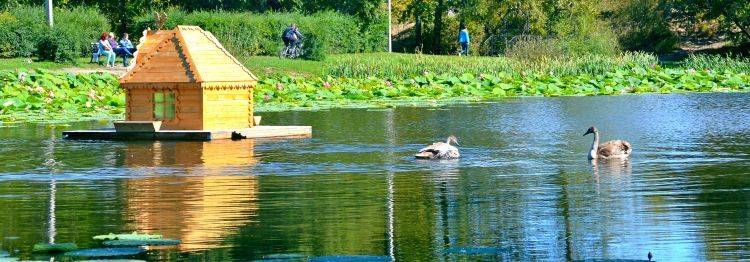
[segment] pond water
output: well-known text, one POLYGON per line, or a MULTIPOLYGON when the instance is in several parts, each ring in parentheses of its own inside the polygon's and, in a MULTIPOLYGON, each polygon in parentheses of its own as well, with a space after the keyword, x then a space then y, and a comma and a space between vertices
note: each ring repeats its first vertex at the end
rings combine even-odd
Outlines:
MULTIPOLYGON (((313 125, 313 138, 198 142, 86 142, 61 140, 60 128, 32 125, 0 128, 0 251, 23 258, 48 259, 31 253, 32 245, 39 242, 74 242, 83 247, 96 246, 91 237, 112 232, 152 232, 183 241, 178 247, 151 251, 137 258, 148 260, 234 260, 279 259, 328 261, 367 260, 461 260, 556 261, 598 259, 645 259, 650 250, 659 261, 735 261, 750 258, 750 94, 679 94, 599 97, 521 98, 491 103, 447 106, 442 108, 346 109, 312 112, 263 113, 265 124, 313 125), (592 123, 602 132, 602 139, 627 139, 634 147, 632 160, 590 163, 585 156, 593 138, 581 136, 592 123), (453 134, 459 137, 463 158, 451 161, 417 161, 411 157, 420 147, 453 134)), ((80 123, 66 129, 95 128, 107 123, 80 123)))

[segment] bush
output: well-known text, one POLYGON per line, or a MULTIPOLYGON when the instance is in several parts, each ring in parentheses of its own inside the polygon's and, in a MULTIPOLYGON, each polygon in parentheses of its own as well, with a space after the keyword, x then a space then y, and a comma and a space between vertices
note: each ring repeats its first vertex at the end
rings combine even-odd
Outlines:
POLYGON ((304 48, 305 50, 303 58, 308 60, 312 60, 319 61, 325 60, 327 52, 327 42, 325 36, 321 36, 314 34, 308 34, 307 38, 305 38, 304 43, 304 48))
POLYGON ((521 39, 507 47, 505 51, 505 56, 523 61, 540 62, 549 59, 557 59, 564 55, 564 49, 560 41, 556 39, 530 38, 524 38, 526 39, 521 39))
POLYGON ((109 29, 107 19, 99 13, 97 9, 91 8, 57 9, 55 15, 55 27, 51 29, 47 26, 44 12, 41 7, 20 6, 0 12, 0 57, 24 57, 39 56, 49 60, 60 61, 67 61, 71 59, 88 53, 91 42, 95 42, 99 35, 109 29))
POLYGON ((22 6, 0 12, 0 56, 5 57, 30 57, 34 55, 38 42, 44 34, 47 29, 43 9, 34 7, 22 6))
POLYGON ((74 62, 76 58, 81 56, 81 47, 75 45, 76 40, 74 34, 64 28, 53 28, 50 33, 43 36, 42 37, 37 44, 37 57, 42 60, 54 61, 59 63, 74 62))
POLYGON ((620 52, 620 48, 617 37, 609 23, 602 21, 598 15, 596 15, 597 9, 595 4, 589 3, 583 1, 573 5, 569 14, 563 15, 556 21, 553 27, 554 34, 563 49, 564 54, 571 56, 593 55, 614 56, 620 52))
MULTIPOLYGON (((384 50, 387 40, 384 34, 386 25, 374 24, 362 27, 357 17, 333 12, 325 12, 308 15, 296 13, 266 13, 260 14, 245 12, 227 12, 221 11, 207 12, 203 11, 190 13, 174 10, 168 12, 168 18, 165 28, 173 28, 178 25, 195 25, 213 33, 224 46, 237 57, 259 55, 276 55, 283 46, 281 35, 282 31, 291 23, 296 23, 304 35, 310 35, 325 36, 325 45, 330 53, 355 53, 376 50, 384 50), (372 36, 379 35, 378 39, 372 36)), ((135 27, 139 33, 149 27, 153 28, 153 15, 148 15, 135 18, 135 27)))

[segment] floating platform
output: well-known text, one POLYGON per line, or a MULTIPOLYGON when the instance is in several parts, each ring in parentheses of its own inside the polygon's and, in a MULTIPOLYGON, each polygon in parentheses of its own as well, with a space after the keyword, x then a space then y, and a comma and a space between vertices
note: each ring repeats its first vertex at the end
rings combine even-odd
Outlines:
POLYGON ((312 126, 255 126, 250 128, 235 130, 162 130, 154 132, 137 131, 135 132, 118 132, 112 129, 63 131, 63 136, 65 139, 76 140, 120 140, 124 141, 135 140, 168 140, 191 141, 206 141, 218 139, 242 139, 263 138, 286 137, 311 137, 312 133, 312 126))

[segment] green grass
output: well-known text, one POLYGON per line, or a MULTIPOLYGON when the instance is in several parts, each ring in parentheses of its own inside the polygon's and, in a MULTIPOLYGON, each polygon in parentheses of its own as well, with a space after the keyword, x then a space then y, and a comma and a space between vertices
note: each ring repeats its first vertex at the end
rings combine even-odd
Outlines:
POLYGON ((356 78, 376 77, 391 79, 402 79, 430 73, 436 75, 486 74, 495 74, 502 73, 517 77, 532 75, 545 75, 556 77, 587 75, 600 75, 620 70, 628 70, 639 67, 644 68, 659 65, 666 68, 743 72, 750 72, 750 58, 736 58, 714 55, 701 55, 691 56, 682 61, 665 64, 661 64, 654 55, 643 53, 625 53, 615 56, 603 56, 591 55, 561 59, 557 58, 545 58, 527 61, 503 57, 479 57, 475 56, 465 57, 437 55, 372 53, 363 54, 346 54, 330 55, 324 62, 295 59, 280 59, 276 57, 259 56, 240 59, 249 69, 261 78, 285 76, 320 77, 326 76, 356 78))
POLYGON ((0 59, 0 70, 32 69, 36 69, 59 70, 65 68, 77 67, 80 68, 96 68, 101 66, 94 64, 89 64, 90 58, 87 57, 83 58, 83 57, 76 60, 76 63, 57 63, 50 61, 39 61, 34 58, 14 58, 0 59))
POLYGON ((582 75, 596 75, 620 69, 651 66, 658 63, 655 56, 643 53, 625 53, 615 56, 589 55, 565 58, 555 57, 545 57, 532 60, 522 60, 505 57, 454 56, 434 55, 373 53, 369 54, 341 55, 328 60, 326 66, 326 73, 333 76, 361 78, 372 76, 393 79, 400 79, 406 77, 412 77, 429 73, 439 75, 444 74, 457 76, 465 73, 474 74, 492 74, 503 73, 518 77, 532 74, 556 76, 556 77, 582 75))
POLYGON ((253 56, 249 57, 239 58, 240 62, 244 64, 247 68, 257 76, 262 78, 281 75, 300 76, 319 76, 324 75, 326 63, 318 61, 311 61, 299 59, 283 59, 278 57, 266 56, 253 56))

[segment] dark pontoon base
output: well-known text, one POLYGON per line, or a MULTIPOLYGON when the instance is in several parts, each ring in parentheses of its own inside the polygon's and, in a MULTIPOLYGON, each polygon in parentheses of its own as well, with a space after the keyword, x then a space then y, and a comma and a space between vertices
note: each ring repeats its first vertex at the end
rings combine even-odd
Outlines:
POLYGON ((63 135, 65 139, 76 140, 121 140, 125 141, 134 140, 167 140, 190 141, 207 141, 217 139, 237 139, 256 138, 279 137, 310 137, 313 129, 309 126, 256 126, 251 128, 235 130, 165 130, 154 132, 117 132, 113 129, 64 131, 63 135))

